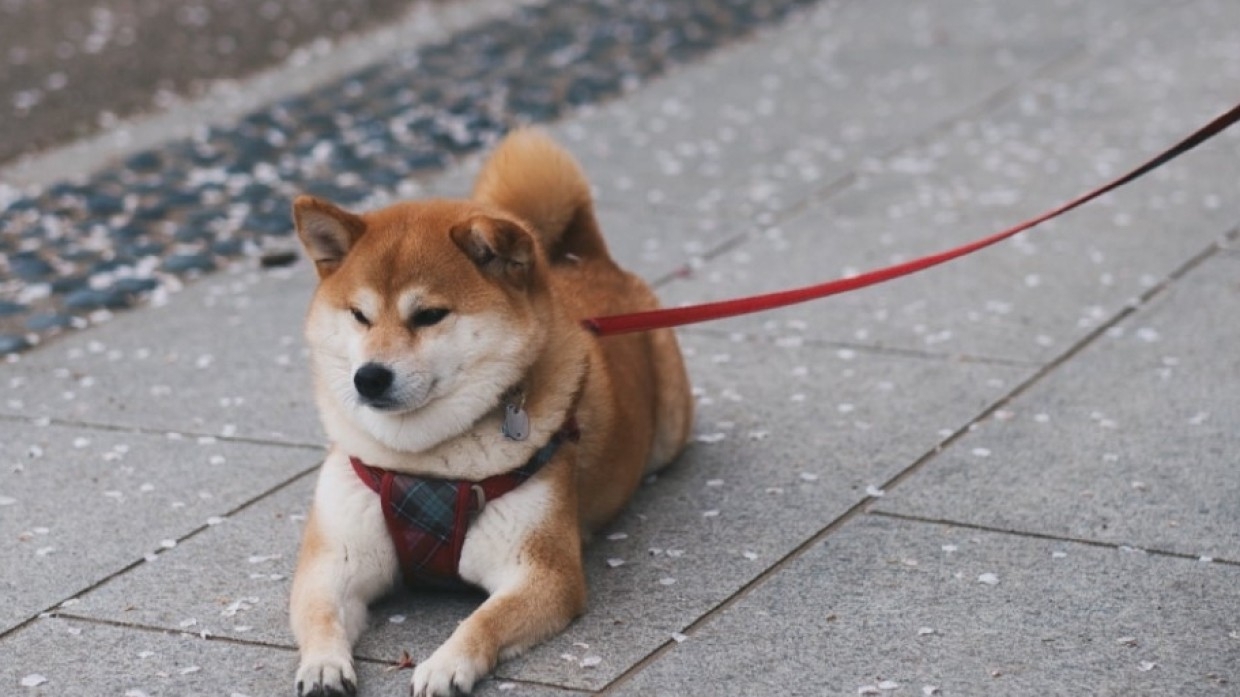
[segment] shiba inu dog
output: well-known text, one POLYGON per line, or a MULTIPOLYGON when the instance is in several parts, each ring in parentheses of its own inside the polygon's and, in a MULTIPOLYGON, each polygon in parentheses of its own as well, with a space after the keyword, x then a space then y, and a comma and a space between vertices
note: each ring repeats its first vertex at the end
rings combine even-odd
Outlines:
POLYGON ((299 695, 354 695, 357 684, 351 649, 366 625, 368 604, 401 583, 460 582, 483 589, 489 596, 412 675, 411 694, 425 697, 467 692, 503 658, 514 656, 559 631, 585 609, 586 593, 581 546, 591 533, 619 513, 645 474, 669 464, 684 447, 692 424, 692 398, 677 340, 669 330, 598 339, 579 325, 581 318, 655 308, 658 304, 649 286, 614 263, 597 226, 587 181, 572 157, 541 132, 525 129, 508 135, 484 165, 470 199, 410 202, 359 215, 312 197, 299 197, 292 206, 297 232, 320 277, 306 323, 318 406, 331 443, 306 524, 290 601, 291 625, 301 650, 295 688, 299 695))

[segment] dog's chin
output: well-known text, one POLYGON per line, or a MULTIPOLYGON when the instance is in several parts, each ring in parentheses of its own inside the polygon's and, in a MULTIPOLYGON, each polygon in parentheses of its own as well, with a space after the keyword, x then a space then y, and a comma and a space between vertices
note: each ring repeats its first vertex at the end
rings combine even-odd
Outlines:
POLYGON ((359 402, 361 407, 381 414, 398 415, 409 412, 414 410, 414 408, 398 401, 381 399, 377 400, 366 400, 364 399, 359 402))
POLYGON ((410 414, 424 408, 435 399, 433 395, 428 394, 411 400, 405 400, 390 398, 383 398, 373 399, 359 398, 358 404, 363 409, 379 414, 391 416, 401 416, 410 414))

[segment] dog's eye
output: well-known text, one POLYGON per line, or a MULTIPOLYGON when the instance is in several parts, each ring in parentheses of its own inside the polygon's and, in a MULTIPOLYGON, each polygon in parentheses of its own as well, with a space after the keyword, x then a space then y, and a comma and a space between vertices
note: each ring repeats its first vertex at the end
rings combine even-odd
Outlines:
POLYGON ((428 327, 436 324, 443 320, 450 312, 448 309, 438 308, 430 308, 417 311, 410 320, 413 327, 428 327))
POLYGON ((354 307, 350 307, 349 310, 355 320, 360 324, 366 327, 371 327, 371 322, 361 311, 354 307))

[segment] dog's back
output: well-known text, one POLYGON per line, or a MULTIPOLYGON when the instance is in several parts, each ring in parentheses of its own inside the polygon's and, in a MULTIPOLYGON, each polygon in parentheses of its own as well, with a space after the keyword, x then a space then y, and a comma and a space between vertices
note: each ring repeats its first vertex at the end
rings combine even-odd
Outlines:
MULTIPOLYGON (((572 156, 546 135, 534 129, 522 129, 509 134, 490 157, 474 184, 473 199, 520 217, 535 230, 552 269, 552 280, 560 300, 575 319, 658 308, 658 299, 643 280, 619 267, 610 256, 595 218, 588 180, 572 156)), ((599 451, 587 454, 585 460, 616 465, 627 459, 629 451, 648 453, 644 471, 649 472, 669 464, 684 447, 692 424, 692 400, 678 343, 670 329, 598 340, 592 353, 606 375, 588 390, 610 415, 604 421, 614 429, 596 445, 599 451)), ((641 471, 619 466, 619 471, 584 470, 580 483, 583 497, 582 519, 588 529, 610 518, 627 500, 640 479, 641 471)))

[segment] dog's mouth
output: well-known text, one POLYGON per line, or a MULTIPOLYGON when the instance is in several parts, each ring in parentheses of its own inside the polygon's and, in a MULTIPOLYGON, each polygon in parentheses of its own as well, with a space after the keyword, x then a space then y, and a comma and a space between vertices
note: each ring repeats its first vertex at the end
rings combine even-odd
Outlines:
POLYGON ((388 413, 402 411, 406 408, 403 403, 386 397, 374 398, 360 397, 359 400, 362 405, 373 410, 388 413))

